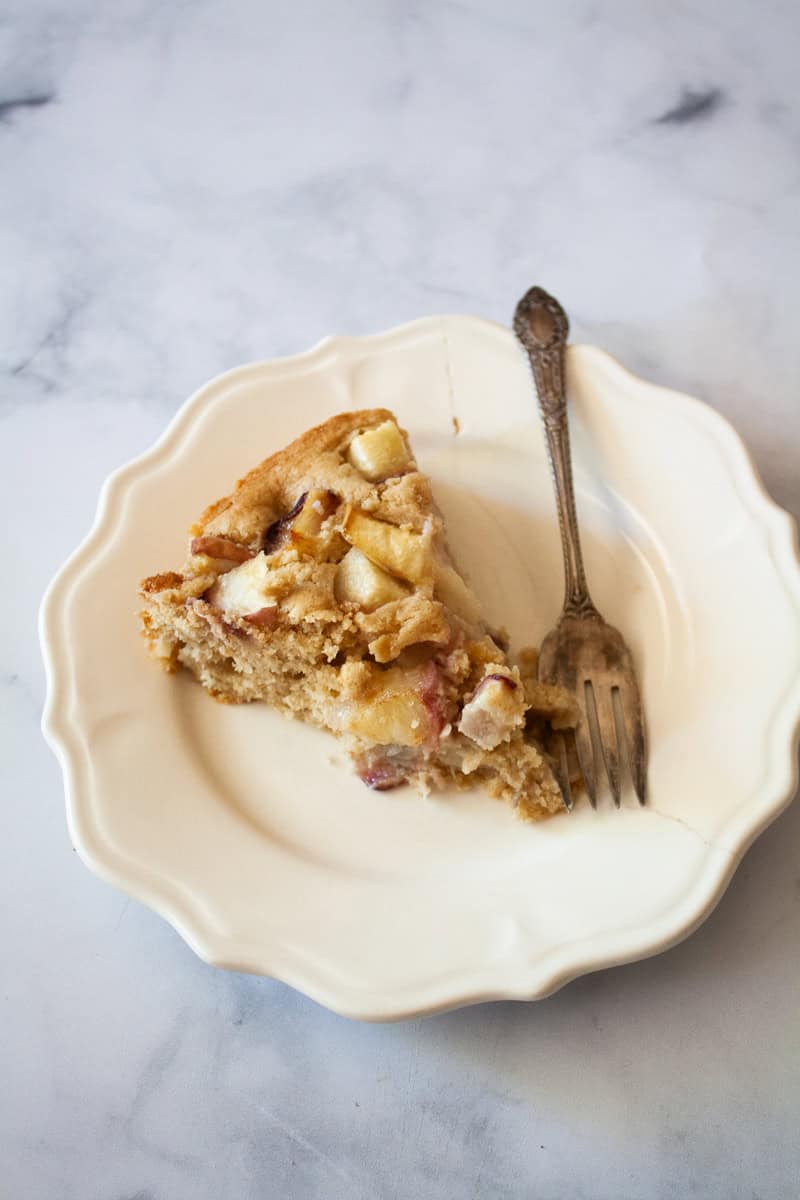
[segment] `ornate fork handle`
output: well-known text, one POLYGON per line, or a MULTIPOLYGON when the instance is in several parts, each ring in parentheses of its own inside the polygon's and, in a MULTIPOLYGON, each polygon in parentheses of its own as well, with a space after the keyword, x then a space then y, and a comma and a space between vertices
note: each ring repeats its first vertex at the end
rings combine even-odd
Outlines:
POLYGON ((517 305, 513 325, 514 331, 529 357, 544 423, 549 456, 556 496, 565 573, 565 593, 563 616, 582 617, 597 615, 587 587, 578 528, 572 472, 564 379, 564 354, 569 328, 567 316, 559 303, 540 287, 531 288, 517 305))

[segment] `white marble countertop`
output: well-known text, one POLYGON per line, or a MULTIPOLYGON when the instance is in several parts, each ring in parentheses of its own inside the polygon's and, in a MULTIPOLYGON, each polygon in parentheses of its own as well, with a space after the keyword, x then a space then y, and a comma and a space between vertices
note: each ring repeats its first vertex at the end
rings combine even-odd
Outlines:
POLYGON ((684 945, 654 960, 588 977, 539 1005, 500 1004, 394 1026, 364 1026, 332 1016, 280 984, 207 968, 158 917, 91 877, 72 852, 64 824, 61 773, 38 733, 44 683, 35 630, 38 598, 52 573, 89 527, 103 477, 152 442, 184 397, 209 376, 245 360, 302 350, 327 332, 370 332, 428 312, 473 312, 505 321, 530 282, 547 285, 571 311, 575 337, 604 345, 640 374, 705 397, 740 427, 775 498, 800 512, 800 361, 796 323, 800 307, 799 26, 794 0, 523 3, 482 0, 181 3, 33 0, 11 6, 0 27, 0 393, 3 463, 0 485, 12 573, 0 603, 2 732, 0 1194, 27 1200, 149 1200, 284 1197, 300 1200, 449 1200, 460 1196, 619 1200, 794 1198, 799 1165, 800 807, 795 806, 753 847, 714 916, 684 945))

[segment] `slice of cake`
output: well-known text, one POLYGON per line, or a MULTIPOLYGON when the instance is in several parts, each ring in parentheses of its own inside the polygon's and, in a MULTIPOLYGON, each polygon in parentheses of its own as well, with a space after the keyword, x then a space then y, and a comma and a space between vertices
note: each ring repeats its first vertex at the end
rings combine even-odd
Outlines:
POLYGON ((570 701, 556 690, 539 686, 508 662, 504 638, 486 625, 478 600, 454 564, 428 479, 417 468, 406 436, 390 411, 380 409, 336 415, 262 463, 239 482, 232 494, 210 506, 193 528, 188 558, 181 569, 148 577, 141 585, 143 631, 154 657, 169 671, 187 667, 217 700, 234 703, 262 700, 288 714, 327 729, 345 740, 359 777, 380 791, 408 782, 424 789, 440 785, 482 783, 491 794, 508 799, 525 818, 540 817, 561 809, 562 799, 543 746, 549 726, 570 723, 570 701))

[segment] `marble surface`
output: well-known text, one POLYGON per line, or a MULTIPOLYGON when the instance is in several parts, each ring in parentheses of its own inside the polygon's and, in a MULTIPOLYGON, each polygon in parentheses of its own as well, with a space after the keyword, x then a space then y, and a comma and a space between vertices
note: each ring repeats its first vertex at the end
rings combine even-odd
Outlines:
POLYGON ((64 824, 61 775, 38 730, 44 687, 34 612, 48 578, 89 527, 103 477, 152 442, 185 396, 209 376, 245 360, 302 350, 327 332, 370 332, 427 312, 473 312, 506 321, 519 294, 534 280, 556 292, 572 313, 575 337, 604 345, 638 373, 705 397, 738 424, 774 497, 800 512, 800 357, 795 323, 800 310, 799 25, 794 0, 539 2, 348 0, 344 4, 11 0, 0 23, 0 404, 3 456, 0 485, 12 582, 0 598, 2 777, 0 1030, 0 1196, 30 1200, 148 1200, 289 1197, 301 1200, 521 1197, 543 1200, 660 1200, 690 1196, 776 1200, 796 1196, 800 977, 800 807, 794 806, 752 849, 715 914, 692 939, 660 958, 586 978, 539 1005, 501 1004, 389 1027, 363 1026, 331 1015, 278 983, 218 972, 201 964, 161 920, 89 875, 71 850, 64 824))

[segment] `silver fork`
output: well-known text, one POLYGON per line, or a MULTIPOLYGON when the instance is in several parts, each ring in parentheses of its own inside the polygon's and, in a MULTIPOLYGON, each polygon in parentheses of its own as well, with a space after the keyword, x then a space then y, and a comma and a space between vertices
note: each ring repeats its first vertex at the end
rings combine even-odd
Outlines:
MULTIPOLYGON (((560 685, 574 695, 581 715, 574 733, 575 749, 588 796, 593 807, 597 807, 598 779, 605 771, 616 807, 620 806, 623 759, 627 759, 632 782, 640 804, 645 804, 647 753, 641 697, 631 654, 621 634, 602 618, 591 599, 586 582, 579 536, 572 475, 564 377, 564 352, 569 329, 567 317, 559 303, 540 288, 534 287, 520 300, 514 315, 513 330, 529 357, 542 414, 555 489, 564 562, 565 596, 561 618, 542 643, 538 668, 539 680, 560 685)), ((573 809, 567 742, 563 734, 554 735, 554 769, 566 809, 573 809)))

